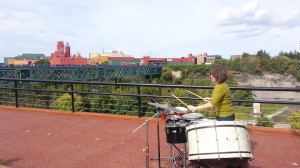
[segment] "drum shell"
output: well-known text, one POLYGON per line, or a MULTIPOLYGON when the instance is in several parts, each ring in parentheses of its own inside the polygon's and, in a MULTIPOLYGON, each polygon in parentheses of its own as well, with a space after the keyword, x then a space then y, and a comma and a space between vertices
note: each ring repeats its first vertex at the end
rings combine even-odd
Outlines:
POLYGON ((185 125, 170 125, 172 126, 167 126, 165 127, 166 137, 167 143, 175 144, 180 143, 187 143, 186 133, 186 129, 185 125))
POLYGON ((248 133, 245 122, 237 121, 225 121, 205 120, 207 121, 199 122, 196 124, 190 125, 186 127, 186 132, 188 139, 188 146, 189 150, 188 157, 189 160, 214 159, 227 158, 253 158, 248 133))

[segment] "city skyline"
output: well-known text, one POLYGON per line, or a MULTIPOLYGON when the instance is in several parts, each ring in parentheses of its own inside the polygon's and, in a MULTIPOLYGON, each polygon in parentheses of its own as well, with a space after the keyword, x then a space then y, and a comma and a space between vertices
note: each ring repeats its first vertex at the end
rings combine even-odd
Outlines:
POLYGON ((103 0, 99 1, 93 0, 82 1, 54 0, 47 1, 33 0, 24 1, 18 0, 14 1, 3 0, 0 7, 0 34, 1 38, 0 47, 0 63, 4 57, 12 57, 26 53, 42 53, 48 56, 56 50, 56 42, 62 40, 70 43, 72 54, 79 52, 84 57, 88 58, 89 53, 111 52, 113 50, 118 50, 138 58, 148 55, 152 57, 187 57, 190 53, 194 55, 205 53, 212 55, 220 55, 227 59, 232 55, 238 55, 244 52, 254 54, 260 50, 264 50, 272 56, 276 55, 281 51, 287 52, 298 50, 299 46, 300 19, 300 2, 296 0, 285 1, 281 0, 272 1, 252 0, 216 1, 192 0, 188 1, 170 0, 155 0, 151 1, 129 0, 103 0))

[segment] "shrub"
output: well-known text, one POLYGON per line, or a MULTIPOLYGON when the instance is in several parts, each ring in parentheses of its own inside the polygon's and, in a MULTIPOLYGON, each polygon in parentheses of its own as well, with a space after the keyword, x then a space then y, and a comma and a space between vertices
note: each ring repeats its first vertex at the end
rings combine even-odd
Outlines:
MULTIPOLYGON (((55 109, 67 111, 72 111, 72 102, 71 95, 70 95, 67 93, 64 94, 56 100, 54 101, 52 105, 55 109)), ((83 111, 84 107, 83 100, 81 96, 77 94, 74 94, 74 105, 75 111, 83 111)))
POLYGON ((289 123, 290 123, 292 128, 296 129, 300 129, 300 111, 296 111, 295 113, 294 111, 288 119, 289 123))
POLYGON ((257 119, 257 122, 256 126, 271 127, 273 127, 273 123, 272 119, 266 118, 267 117, 262 117, 257 119))

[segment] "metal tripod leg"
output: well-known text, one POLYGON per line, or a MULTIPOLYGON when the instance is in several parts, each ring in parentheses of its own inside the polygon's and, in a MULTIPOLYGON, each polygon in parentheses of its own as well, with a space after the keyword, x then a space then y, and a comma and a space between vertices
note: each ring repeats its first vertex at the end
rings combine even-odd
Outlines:
MULTIPOLYGON (((159 159, 167 160, 171 160, 173 155, 174 155, 174 149, 172 145, 173 144, 168 144, 168 146, 165 146, 163 149, 167 148, 169 145, 170 151, 170 156, 168 157, 162 157, 159 159)), ((158 160, 158 156, 154 156, 154 157, 149 158, 152 160, 158 160)))
MULTIPOLYGON (((170 168, 177 168, 175 167, 179 166, 183 168, 186 168, 186 144, 184 144, 184 148, 185 149, 181 150, 174 144, 168 144, 170 147, 170 156, 168 157, 162 157, 159 159, 170 160, 171 164, 170 168), (182 158, 182 165, 180 162, 182 158), (178 151, 178 153, 175 152, 178 151)), ((149 159, 153 160, 157 160, 159 158, 156 156, 149 159)))
POLYGON ((173 144, 172 145, 180 152, 178 153, 172 157, 171 162, 172 163, 171 168, 176 168, 177 165, 183 168, 186 168, 186 144, 184 144, 184 150, 179 150, 177 146, 173 144), (182 165, 179 164, 181 158, 182 160, 182 165))

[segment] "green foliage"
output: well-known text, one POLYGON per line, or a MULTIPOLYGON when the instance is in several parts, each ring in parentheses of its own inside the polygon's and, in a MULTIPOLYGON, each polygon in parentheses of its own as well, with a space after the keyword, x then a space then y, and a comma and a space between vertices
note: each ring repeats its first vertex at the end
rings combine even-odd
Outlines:
POLYGON ((204 77, 208 74, 211 67, 211 65, 172 65, 167 67, 171 68, 174 71, 181 71, 182 73, 182 77, 183 79, 195 76, 204 77))
MULTIPOLYGON (((236 91, 232 91, 233 96, 235 100, 254 100, 253 95, 251 90, 234 90, 236 91)), ((252 103, 247 103, 241 102, 243 103, 239 102, 232 103, 235 105, 241 105, 247 107, 253 106, 252 105, 252 103)))
POLYGON ((246 55, 247 56, 243 56, 241 60, 241 66, 242 64, 241 71, 242 72, 251 73, 255 73, 256 68, 257 64, 256 66, 256 61, 255 57, 250 56, 246 55))
POLYGON ((284 52, 282 51, 277 55, 281 56, 285 56, 291 59, 296 60, 300 60, 300 53, 296 51, 284 52))
POLYGON ((300 129, 300 111, 295 111, 297 112, 293 112, 288 119, 289 123, 290 123, 292 128, 295 129, 300 129))
MULTIPOLYGON (((55 109, 67 111, 72 111, 72 104, 71 95, 70 95, 67 93, 64 94, 56 100, 54 101, 52 105, 55 109)), ((75 111, 83 111, 84 107, 83 106, 83 100, 81 96, 77 94, 74 94, 74 105, 75 111)))
POLYGON ((241 58, 237 58, 232 60, 231 60, 228 65, 229 65, 229 70, 234 71, 236 71, 241 72, 242 66, 241 62, 241 58))
POLYGON ((270 59, 270 57, 269 53, 268 53, 264 50, 259 50, 256 55, 259 59, 264 59, 262 58, 266 59, 270 59))
POLYGON ((109 65, 109 61, 105 61, 101 64, 104 65, 109 65))
POLYGON ((50 65, 51 64, 49 60, 47 59, 42 59, 37 61, 33 64, 40 65, 50 65))
POLYGON ((215 59, 214 64, 214 65, 218 65, 222 64, 223 65, 227 65, 228 66, 230 62, 230 60, 224 59, 215 59))
MULTIPOLYGON (((293 52, 287 53, 281 52, 278 56, 271 58, 269 54, 264 49, 257 52, 256 57, 247 53, 243 53, 241 58, 231 59, 233 60, 220 59, 216 59, 213 65, 218 64, 222 64, 227 65, 229 71, 235 71, 247 73, 263 73, 265 72, 291 74, 300 80, 300 58, 298 52, 293 52)), ((118 82, 127 83, 141 83, 164 84, 190 85, 205 86, 211 86, 212 84, 209 77, 209 72, 212 65, 171 65, 163 68, 162 74, 143 77, 129 77, 117 79, 118 82), (181 71, 181 77, 175 79, 172 75, 172 71, 181 71)), ((110 113, 132 115, 133 113, 137 114, 137 97, 121 96, 99 95, 87 94, 83 94, 79 96, 78 107, 76 103, 76 111, 86 111, 110 113)), ((63 110, 71 110, 71 97, 67 94, 62 95, 62 93, 44 93, 41 91, 33 91, 32 96, 28 98, 20 91, 18 92, 23 94, 20 98, 22 106, 30 104, 37 104, 50 109, 52 104, 63 110)), ((75 84, 74 87, 74 91, 83 92, 107 93, 126 94, 137 94, 137 87, 87 85, 75 84)), ((176 96, 185 97, 195 97, 183 89, 161 88, 146 86, 148 87, 141 87, 141 94, 146 95, 169 96, 173 92, 176 96)), ((50 90, 70 90, 70 84, 58 84, 44 83, 42 84, 23 85, 23 87, 38 89, 46 88, 50 90)), ((240 100, 253 100, 254 95, 249 91, 232 91, 233 99, 240 100)), ((188 89, 192 92, 203 97, 210 97, 212 90, 210 89, 188 89)), ((168 99, 164 98, 160 98, 155 101, 162 103, 170 102, 172 106, 182 106, 181 102, 173 98, 168 99)), ((233 75, 229 74, 229 77, 226 82, 230 86, 238 86, 237 82, 233 75)), ((13 96, 9 96, 8 92, 0 93, 6 102, 14 103, 13 96)), ((142 111, 147 112, 151 111, 147 103, 148 98, 143 98, 142 103, 146 103, 142 105, 142 111)), ((183 100, 188 104, 198 104, 202 102, 197 100, 183 100)), ((250 103, 237 103, 234 105, 241 105, 251 108, 252 104, 250 103)), ((202 112, 208 116, 213 116, 215 113, 207 110, 202 112)), ((245 110, 246 118, 250 116, 251 110, 249 112, 245 110)), ((264 114, 268 114, 268 111, 264 109, 264 114)), ((273 108, 270 113, 274 112, 273 108)), ((43 64, 41 60, 39 63, 43 64)))
POLYGON ((292 62, 293 61, 289 58, 285 56, 276 56, 278 57, 271 58, 270 61, 270 67, 272 67, 272 71, 275 73, 280 73, 278 74, 286 73, 289 67, 292 62))
POLYGON ((172 69, 168 67, 164 67, 162 70, 162 72, 161 76, 160 81, 164 81, 168 82, 172 81, 173 77, 172 76, 172 69))
POLYGON ((256 126, 271 127, 273 127, 273 121, 270 119, 265 117, 261 117, 257 119, 257 122, 256 126))
POLYGON ((258 74, 266 72, 273 73, 286 74, 290 74, 294 76, 299 82, 300 80, 300 53, 295 51, 293 52, 281 52, 277 55, 279 56, 271 57, 265 50, 261 50, 257 52, 256 56, 253 56, 247 53, 243 53, 241 57, 240 58, 236 58, 232 60, 227 61, 226 64, 229 68, 230 71, 235 71, 245 73, 255 74, 259 73, 258 74))

